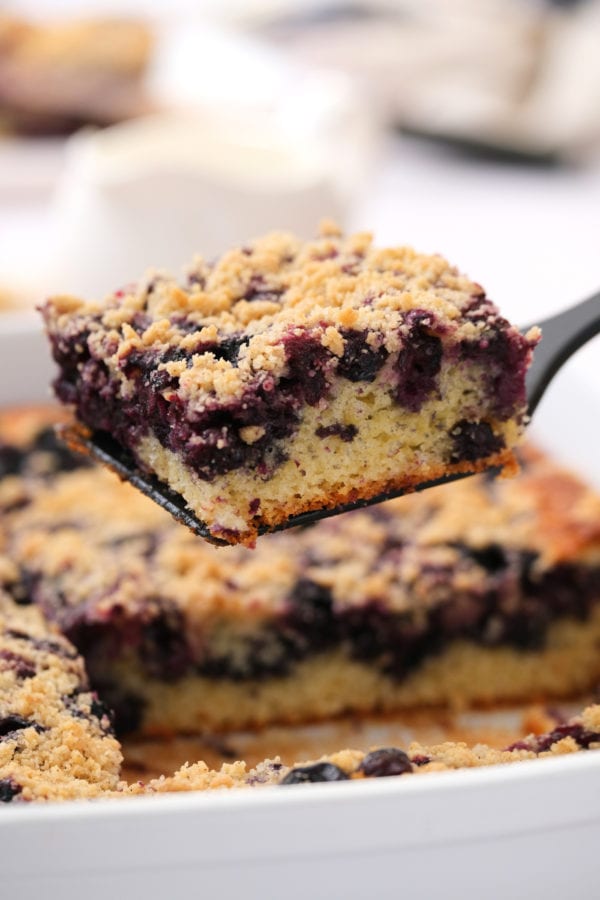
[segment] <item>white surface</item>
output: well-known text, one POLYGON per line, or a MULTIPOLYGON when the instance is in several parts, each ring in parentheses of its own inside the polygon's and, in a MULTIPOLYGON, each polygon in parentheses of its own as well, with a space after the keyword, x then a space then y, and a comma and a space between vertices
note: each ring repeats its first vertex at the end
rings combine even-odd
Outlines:
MULTIPOLYGON (((600 288, 598 249, 600 245, 600 161, 583 169, 532 169, 473 162, 446 152, 441 148, 398 138, 389 140, 360 198, 351 208, 347 227, 373 230, 379 244, 406 242, 425 252, 440 252, 485 286, 489 294, 514 321, 525 321, 554 312, 600 288)), ((34 201, 26 197, 18 204, 14 197, 0 205, 0 281, 26 278, 37 284, 40 296, 65 289, 65 285, 45 278, 47 249, 56 227, 46 195, 34 201)), ((110 259, 106 259, 107 278, 111 276, 110 259)), ((220 228, 226 217, 218 216, 220 228)))
POLYGON ((3 896, 33 900, 41 895, 69 900, 104 900, 108 897, 163 898, 182 897, 306 900, 384 900, 403 897, 412 900, 543 900, 597 896, 597 845, 600 834, 600 753, 583 757, 524 763, 509 767, 345 784, 301 786, 232 793, 107 802, 58 808, 9 810, 0 820, 3 896))
MULTIPOLYGON (((597 847, 600 840, 600 752, 503 767, 347 784, 319 785, 51 806, 8 807, 0 813, 1 897, 37 900, 42 896, 69 900, 119 898, 212 897, 251 900, 280 897, 290 900, 384 900, 401 897, 410 900, 540 900, 597 896, 597 847)), ((536 418, 536 428, 549 448, 556 446, 587 475, 600 475, 600 461, 588 453, 580 423, 597 412, 600 387, 582 379, 572 366, 560 376, 536 418)), ((36 317, 3 316, 0 320, 0 405, 45 399, 52 368, 36 317), (28 361, 21 378, 21 363, 28 361)))
POLYGON ((350 226, 375 230, 378 244, 409 243, 423 252, 441 253, 486 288, 487 293, 514 321, 527 321, 554 313, 600 289, 600 160, 583 168, 538 168, 474 160, 427 142, 398 138, 389 140, 386 157, 372 181, 368 199, 354 211, 350 226))
POLYGON ((11 137, 5 135, 0 138, 0 198, 16 201, 38 196, 52 189, 64 165, 65 149, 65 140, 59 137, 53 138, 40 138, 33 141, 27 138, 11 137))

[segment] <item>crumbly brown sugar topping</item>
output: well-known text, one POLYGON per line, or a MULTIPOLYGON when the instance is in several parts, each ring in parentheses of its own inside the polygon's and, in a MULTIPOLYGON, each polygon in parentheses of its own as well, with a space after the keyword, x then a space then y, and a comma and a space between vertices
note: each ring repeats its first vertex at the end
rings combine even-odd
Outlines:
POLYGON ((212 265, 197 257, 184 286, 164 274, 152 274, 138 284, 125 287, 102 302, 82 302, 71 297, 56 297, 48 303, 45 314, 51 331, 71 334, 85 323, 91 353, 106 360, 112 372, 121 372, 123 360, 133 352, 156 352, 158 368, 179 379, 178 394, 200 401, 213 394, 225 401, 239 395, 257 373, 280 375, 287 369, 283 338, 308 332, 335 357, 343 356, 347 330, 365 332, 373 350, 383 346, 392 354, 402 346, 405 313, 418 309, 431 313, 450 335, 473 340, 499 317, 496 308, 486 300, 480 286, 459 273, 440 256, 419 254, 407 247, 380 249, 373 246, 371 234, 362 233, 343 238, 328 225, 319 239, 303 242, 289 234, 273 233, 246 246, 230 250, 212 265), (218 349, 233 337, 243 336, 234 366, 218 349), (165 359, 165 350, 184 350, 191 359, 165 359), (475 304, 479 312, 469 314, 475 304))
POLYGON ((23 799, 71 799, 94 796, 117 787, 122 759, 119 745, 112 733, 110 720, 104 707, 90 691, 82 659, 70 643, 46 622, 38 609, 32 606, 19 607, 3 593, 0 597, 0 800, 11 800, 11 792, 23 799))

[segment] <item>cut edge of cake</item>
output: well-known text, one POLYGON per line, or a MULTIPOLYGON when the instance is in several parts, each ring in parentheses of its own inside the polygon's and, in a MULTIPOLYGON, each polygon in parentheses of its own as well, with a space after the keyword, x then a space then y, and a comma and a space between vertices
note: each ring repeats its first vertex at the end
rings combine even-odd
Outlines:
POLYGON ((481 289, 437 256, 422 256, 405 247, 375 250, 368 235, 343 236, 328 229, 316 241, 302 242, 289 235, 273 234, 223 255, 213 266, 197 260, 185 286, 161 275, 117 291, 103 303, 88 303, 68 297, 53 297, 42 309, 59 374, 54 386, 61 401, 74 406, 79 421, 93 432, 107 432, 133 455, 141 470, 154 475, 180 495, 218 541, 253 544, 259 529, 277 528, 298 513, 341 505, 460 473, 496 466, 515 474, 514 452, 528 420, 524 377, 540 332, 535 327, 524 336, 503 318, 481 289))

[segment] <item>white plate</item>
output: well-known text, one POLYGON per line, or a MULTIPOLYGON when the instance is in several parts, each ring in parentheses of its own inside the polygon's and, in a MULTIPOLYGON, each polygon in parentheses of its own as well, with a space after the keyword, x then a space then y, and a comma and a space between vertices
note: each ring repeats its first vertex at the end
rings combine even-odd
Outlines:
MULTIPOLYGON (((336 900, 403 898, 407 900, 541 900, 598 896, 597 848, 600 842, 600 752, 501 767, 361 782, 68 804, 7 807, 0 817, 0 896, 8 898, 59 897, 63 900, 120 898, 219 897, 252 900, 270 898, 336 900)), ((598 404, 599 383, 584 382, 570 365, 553 385, 536 418, 535 429, 545 444, 598 480, 600 468, 587 427, 598 404)), ((5 405, 46 400, 52 367, 38 326, 32 316, 5 316, 0 322, 0 358, 4 376, 0 383, 0 403, 5 405)))

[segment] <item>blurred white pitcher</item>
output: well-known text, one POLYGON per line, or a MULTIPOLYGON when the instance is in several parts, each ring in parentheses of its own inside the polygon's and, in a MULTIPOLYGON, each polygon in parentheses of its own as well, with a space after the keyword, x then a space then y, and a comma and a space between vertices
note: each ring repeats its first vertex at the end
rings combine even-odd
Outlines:
MULTIPOLYGON (((227 85, 215 70, 212 88, 208 76, 211 60, 187 34, 184 43, 176 43, 178 73, 169 60, 161 62, 171 79, 187 86, 177 101, 175 90, 154 91, 160 103, 172 109, 101 131, 80 133, 72 138, 55 199, 51 270, 45 274, 45 290, 79 293, 95 298, 139 277, 149 267, 179 272, 197 252, 210 259, 224 250, 273 229, 289 229, 306 238, 315 234, 320 218, 332 217, 344 222, 349 203, 364 179, 373 144, 373 120, 351 82, 341 75, 294 67, 252 44, 236 55, 239 75, 227 85), (201 58, 203 71, 191 71, 201 58), (202 86, 194 99, 193 84, 202 86), (181 71, 187 56, 191 64, 181 71)), ((209 45, 214 58, 225 52, 213 36, 209 45)))

